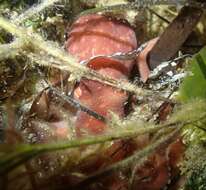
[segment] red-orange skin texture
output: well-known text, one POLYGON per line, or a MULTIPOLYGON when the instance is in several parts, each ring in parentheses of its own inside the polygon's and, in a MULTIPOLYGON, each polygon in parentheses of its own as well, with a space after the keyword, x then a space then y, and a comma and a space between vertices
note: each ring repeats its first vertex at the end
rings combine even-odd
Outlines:
POLYGON ((171 189, 177 184, 171 181, 174 177, 179 175, 179 169, 177 165, 181 161, 185 148, 182 142, 181 138, 177 138, 177 140, 170 144, 168 148, 167 149, 163 149, 159 151, 152 155, 151 156, 145 164, 141 168, 137 170, 137 174, 140 178, 135 182, 137 188, 138 186, 138 190, 158 190, 163 188, 167 186, 171 189))
POLYGON ((138 68, 140 75, 141 78, 143 82, 146 82, 149 76, 150 71, 147 63, 147 57, 149 53, 154 46, 157 42, 159 38, 155 38, 151 40, 150 40, 145 48, 139 55, 136 60, 136 64, 138 68))
MULTIPOLYGON (((131 27, 121 22, 115 20, 111 20, 107 17, 99 15, 88 15, 80 18, 73 24, 68 34, 68 39, 66 43, 66 48, 69 53, 77 57, 80 61, 89 59, 92 57, 100 55, 110 55, 119 52, 128 52, 137 48, 137 43, 135 34, 131 27)), ((83 79, 74 92, 75 98, 88 107, 93 110, 104 116, 108 117, 108 110, 112 111, 122 117, 124 116, 124 104, 127 100, 128 96, 126 92, 119 91, 111 87, 107 86, 95 81, 83 79)), ((126 80, 129 76, 134 63, 133 61, 118 61, 106 58, 98 58, 90 62, 88 66, 100 73, 114 78, 126 80)), ((107 127, 105 124, 100 121, 95 119, 87 114, 80 111, 77 116, 76 129, 79 136, 85 131, 91 134, 100 134, 104 132, 107 127)))

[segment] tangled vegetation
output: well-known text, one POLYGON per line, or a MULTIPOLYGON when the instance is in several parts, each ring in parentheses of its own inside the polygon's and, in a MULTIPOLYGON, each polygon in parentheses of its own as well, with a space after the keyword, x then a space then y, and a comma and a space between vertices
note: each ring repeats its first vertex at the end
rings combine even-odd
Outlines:
MULTIPOLYGON (((47 0, 39 2, 38 0, 1 0, 0 5, 0 78, 0 189, 16 190, 45 189, 104 189, 104 185, 110 189, 123 189, 126 180, 126 189, 136 189, 136 185, 142 176, 141 170, 145 163, 152 158, 156 152, 167 157, 166 162, 171 162, 170 145, 180 139, 184 144, 184 151, 178 164, 181 172, 176 172, 176 165, 174 175, 168 165, 168 180, 165 186, 169 189, 178 183, 176 189, 195 190, 206 190, 206 163, 205 159, 206 149, 205 145, 206 141, 206 61, 205 34, 206 24, 204 19, 206 3, 199 1, 160 1, 92 0, 47 0), (155 75, 155 69, 146 83, 140 80, 140 76, 136 74, 130 81, 116 79, 99 73, 82 64, 78 64, 78 59, 65 51, 66 32, 74 21, 83 15, 98 13, 120 20, 124 19, 133 27, 142 44, 137 50, 127 53, 114 54, 109 57, 121 59, 127 57, 132 58, 138 56, 145 48, 148 40, 161 34, 178 14, 180 8, 187 5, 203 10, 202 18, 185 45, 178 52, 178 57, 167 62, 177 64, 174 76, 167 77, 165 72, 155 75), (109 119, 84 106, 73 98, 72 93, 75 86, 82 78, 99 82, 112 87, 118 91, 123 91, 131 95, 131 99, 135 99, 129 114, 125 118, 121 118, 111 111, 109 119), (47 103, 57 108, 69 131, 68 136, 59 139, 50 128, 51 122, 33 114, 36 109, 35 104, 39 104, 42 95, 54 97, 47 103), (75 132, 75 115, 71 109, 64 108, 70 106, 77 110, 82 110, 93 117, 106 123, 110 127, 104 134, 98 135, 87 134, 79 139, 75 132), (115 146, 119 143, 128 153, 119 160, 117 149, 117 159, 111 147, 115 146), (34 134, 32 126, 37 126, 39 137, 34 134), (115 184, 111 184, 107 178, 109 175, 115 184), (99 168, 98 160, 103 163, 99 168), (140 144, 145 140, 145 145, 140 144)), ((40 111, 40 115, 45 113, 40 111)))

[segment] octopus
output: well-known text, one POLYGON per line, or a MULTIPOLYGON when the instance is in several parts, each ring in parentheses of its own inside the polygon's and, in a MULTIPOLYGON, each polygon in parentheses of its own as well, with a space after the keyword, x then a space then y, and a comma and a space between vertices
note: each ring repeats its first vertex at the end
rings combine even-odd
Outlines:
MULTIPOLYGON (((88 60, 92 57, 98 56, 90 61, 87 66, 100 73, 116 79, 128 81, 132 74, 132 70, 136 64, 143 81, 146 81, 150 72, 146 61, 148 53, 157 41, 158 38, 151 40, 141 54, 134 61, 121 61, 107 58, 107 56, 117 53, 126 53, 138 48, 138 40, 133 29, 129 24, 100 15, 94 14, 92 15, 83 16, 74 22, 68 34, 68 39, 66 42, 66 50, 71 54, 77 57, 79 61, 88 60)), ((135 189, 143 190, 157 190, 166 187, 173 177, 178 173, 176 165, 184 148, 180 139, 177 139, 177 141, 171 144, 167 150, 162 150, 152 155, 142 168, 137 171, 138 175, 141 176, 135 184, 135 189)), ((74 97, 92 110, 108 118, 108 114, 110 110, 121 117, 125 117, 125 103, 129 99, 129 94, 125 92, 117 90, 111 87, 95 81, 83 79, 74 90, 74 97)), ((84 112, 80 111, 77 114, 77 118, 75 126, 78 137, 82 135, 82 131, 86 131, 90 134, 94 134, 96 135, 104 133, 108 126, 104 123, 98 120, 84 112)), ((113 159, 116 161, 130 155, 135 146, 130 143, 129 147, 113 159)), ((118 142, 115 146, 122 146, 122 142, 118 142)), ((109 151, 114 151, 114 146, 109 151)))
MULTIPOLYGON (((136 59, 132 60, 119 60, 107 57, 116 53, 126 53, 134 50, 139 47, 138 40, 133 28, 127 23, 119 20, 102 15, 94 14, 82 16, 75 21, 67 32, 67 40, 65 43, 65 48, 68 53, 76 57, 81 64, 84 60, 89 60, 86 66, 101 74, 105 75, 118 80, 127 81, 131 78, 133 69, 137 68, 143 81, 147 81, 150 71, 147 62, 147 57, 149 52, 159 38, 152 39, 136 59)), ((184 151, 184 146, 181 137, 177 137, 175 141, 163 150, 159 150, 152 154, 141 168, 137 169, 136 173, 138 177, 133 185, 132 189, 145 190, 158 190, 167 187, 171 189, 176 187, 169 185, 175 183, 176 179, 179 174, 178 164, 184 151)), ((111 110, 121 118, 125 118, 126 114, 125 105, 129 98, 129 93, 112 87, 93 80, 82 78, 73 90, 74 99, 99 114, 109 119, 111 110)), ((106 155, 104 158, 100 156, 91 163, 79 167, 82 172, 88 175, 95 171, 104 167, 109 164, 119 161, 129 156, 136 150, 143 147, 149 143, 150 137, 144 137, 143 142, 139 143, 129 140, 122 140, 116 142, 103 153, 106 155)), ((54 129, 51 136, 46 139, 42 138, 37 141, 42 142, 47 142, 51 139, 65 139, 68 133, 67 124, 63 121, 61 116, 57 116, 58 109, 52 104, 48 106, 48 100, 49 94, 42 92, 32 106, 30 114, 34 114, 38 117, 45 120, 50 121, 54 129)), ((108 125, 87 113, 80 110, 76 112, 76 119, 74 123, 77 138, 82 138, 85 134, 94 135, 100 135, 105 133, 109 127, 108 125)), ((119 174, 113 174, 110 178, 103 180, 102 184, 111 190, 118 189, 128 189, 128 179, 122 179, 119 174)), ((66 109, 69 105, 64 105, 66 109)), ((33 127, 34 131, 37 128, 33 127)))

